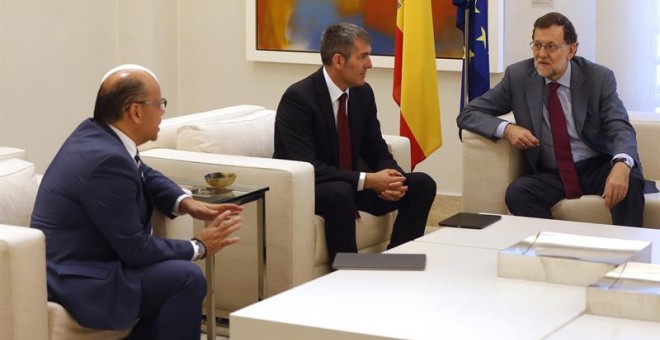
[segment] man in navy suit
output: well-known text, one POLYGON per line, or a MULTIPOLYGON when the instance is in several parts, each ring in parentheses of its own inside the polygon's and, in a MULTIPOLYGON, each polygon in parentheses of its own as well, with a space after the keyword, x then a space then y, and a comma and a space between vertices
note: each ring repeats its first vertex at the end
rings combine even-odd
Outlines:
POLYGON ((159 172, 142 163, 137 153, 137 146, 147 141, 156 139, 167 101, 161 95, 159 83, 152 72, 138 65, 124 65, 107 72, 98 91, 93 118, 83 121, 64 143, 45 173, 36 200, 30 226, 44 231, 46 239, 48 299, 60 303, 83 326, 96 329, 133 329, 129 339, 199 339, 202 302, 206 291, 205 278, 193 261, 215 253, 239 240, 229 235, 241 226, 240 215, 241 207, 233 204, 208 204, 193 200, 174 183, 159 172), (189 214, 195 218, 213 221, 191 241, 158 238, 152 235, 151 219, 153 207, 172 217, 181 214, 189 214))
POLYGON ((577 34, 572 23, 563 14, 552 12, 538 18, 534 24, 531 46, 534 57, 508 66, 501 83, 463 108, 457 119, 458 126, 492 139, 506 138, 514 147, 522 150, 528 173, 511 183, 507 190, 505 199, 509 210, 516 215, 546 218, 552 218, 551 208, 562 199, 577 197, 581 194, 597 194, 603 196, 605 206, 611 210, 613 225, 642 226, 644 203, 644 182, 641 165, 637 151, 636 133, 629 121, 626 109, 617 94, 615 77, 611 70, 575 55, 578 47, 577 34), (567 134, 570 147, 567 158, 577 176, 577 186, 567 187, 558 159, 554 134, 562 125, 567 134), (554 126, 550 117, 550 94, 553 87, 564 117, 565 123, 554 126), (515 118, 515 125, 496 117, 512 111, 515 118))
POLYGON ((315 212, 325 219, 325 233, 331 264, 337 252, 357 252, 355 232, 356 209, 380 215, 399 209, 388 248, 394 247, 423 235, 428 214, 436 194, 436 185, 431 177, 423 173, 404 173, 388 150, 381 133, 373 91, 365 81, 367 70, 372 67, 370 58, 371 38, 365 30, 355 25, 342 23, 328 27, 322 34, 320 52, 323 66, 313 74, 289 87, 282 97, 277 109, 274 142, 274 158, 311 162, 315 169, 315 212), (347 135, 349 143, 345 151, 340 150, 342 136, 340 118, 344 107, 347 115, 347 135))

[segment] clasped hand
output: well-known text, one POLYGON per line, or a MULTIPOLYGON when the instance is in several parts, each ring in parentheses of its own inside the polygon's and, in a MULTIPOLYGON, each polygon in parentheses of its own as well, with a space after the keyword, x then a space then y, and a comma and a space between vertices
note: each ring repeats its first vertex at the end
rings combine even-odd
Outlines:
POLYGON ((381 199, 392 201, 397 201, 403 197, 408 189, 405 183, 406 178, 398 171, 393 169, 385 169, 375 173, 367 173, 365 180, 365 188, 376 192, 381 199))

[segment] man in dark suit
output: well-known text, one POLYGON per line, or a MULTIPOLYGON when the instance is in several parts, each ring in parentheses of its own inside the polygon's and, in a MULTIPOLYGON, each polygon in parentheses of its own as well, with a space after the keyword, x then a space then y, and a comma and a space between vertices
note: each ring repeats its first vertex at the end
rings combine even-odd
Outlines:
POLYGON ((240 206, 229 204, 209 204, 195 201, 170 180, 141 162, 137 153, 137 145, 156 138, 167 101, 162 97, 159 84, 152 72, 138 65, 124 65, 110 71, 104 78, 98 93, 93 118, 83 121, 64 143, 45 173, 39 189, 30 225, 44 232, 46 239, 48 292, 49 300, 60 303, 82 326, 98 329, 133 329, 129 339, 199 339, 202 303, 206 290, 205 279, 199 268, 192 261, 215 253, 224 247, 236 243, 238 238, 228 236, 240 227, 240 206), (171 217, 186 213, 198 219, 212 220, 211 224, 190 241, 157 238, 152 235, 151 216, 154 207, 171 217))
POLYGON ((352 24, 336 24, 327 28, 322 35, 320 51, 323 66, 313 74, 289 87, 282 97, 277 110, 275 127, 274 158, 311 162, 315 169, 315 211, 325 219, 325 233, 331 262, 338 252, 357 252, 355 229, 356 208, 378 216, 399 209, 388 248, 394 247, 423 235, 429 211, 436 193, 436 183, 425 173, 404 173, 388 150, 381 134, 373 91, 365 81, 367 70, 372 67, 370 58, 371 38, 365 30, 352 24), (362 161, 367 168, 359 167, 362 161))
POLYGON ((531 46, 534 58, 509 65, 501 82, 492 89, 463 108, 457 119, 458 126, 492 139, 505 138, 523 153, 528 173, 509 185, 505 198, 509 211, 516 215, 546 218, 552 218, 551 207, 564 198, 574 198, 584 194, 597 194, 603 196, 605 206, 611 210, 613 223, 619 225, 642 226, 644 203, 642 169, 637 151, 636 134, 628 118, 627 112, 617 94, 615 77, 611 70, 575 55, 578 47, 577 35, 571 22, 562 14, 554 12, 538 18, 534 24, 531 46), (513 111, 516 124, 506 122, 496 117, 513 111), (560 125, 556 119, 564 120, 560 125))

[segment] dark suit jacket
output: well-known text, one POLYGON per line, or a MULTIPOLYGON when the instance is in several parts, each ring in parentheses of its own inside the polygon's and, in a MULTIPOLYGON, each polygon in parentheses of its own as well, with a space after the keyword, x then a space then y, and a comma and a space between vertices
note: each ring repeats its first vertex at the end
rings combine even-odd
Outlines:
POLYGON ((144 183, 150 194, 145 197, 139 170, 119 138, 106 124, 90 119, 81 123, 63 145, 45 173, 39 189, 30 225, 43 231, 46 237, 47 271, 49 299, 61 303, 80 324, 87 327, 105 329, 125 329, 135 324, 141 301, 141 288, 139 280, 132 273, 133 269, 170 259, 192 259, 193 247, 188 241, 160 239, 151 235, 151 201, 160 210, 170 215, 177 198, 184 193, 179 187, 160 173, 147 166, 143 168, 144 183))
MULTIPOLYGON (((611 156, 620 153, 631 155, 641 170, 641 165, 637 151, 636 133, 629 121, 627 112, 617 94, 615 77, 612 71, 603 66, 591 62, 581 57, 575 56, 571 61, 571 92, 572 110, 577 131, 585 143, 598 152, 611 156)), ((475 132, 487 138, 493 139, 497 126, 503 121, 495 117, 512 111, 517 124, 529 130, 538 138, 540 134, 543 114, 543 89, 545 85, 544 78, 537 73, 532 58, 507 67, 502 82, 480 97, 471 101, 461 112, 456 120, 460 128, 475 132)), ((522 151, 528 167, 531 171, 536 172, 539 158, 539 147, 522 151)))
MULTIPOLYGON (((316 183, 332 181, 345 181, 357 187, 360 171, 346 171, 339 169, 337 129, 328 88, 321 68, 310 76, 290 86, 283 95, 277 109, 274 138, 274 158, 296 160, 308 162, 314 166, 316 183)), ((351 135, 353 165, 358 165, 361 158, 371 171, 377 171, 388 168, 396 169, 403 173, 389 151, 381 133, 373 91, 367 83, 361 86, 350 88, 347 110, 351 135)))

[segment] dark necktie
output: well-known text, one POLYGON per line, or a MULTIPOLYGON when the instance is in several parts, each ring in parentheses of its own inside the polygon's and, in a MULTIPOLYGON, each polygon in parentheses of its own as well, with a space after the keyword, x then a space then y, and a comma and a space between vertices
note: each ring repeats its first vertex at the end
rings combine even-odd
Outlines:
POLYGON ((141 159, 138 152, 134 158, 137 164, 138 170, 141 180, 143 196, 144 196, 148 212, 146 215, 146 221, 142 221, 147 225, 147 230, 150 234, 151 230, 150 219, 152 211, 152 206, 153 204, 152 199, 144 178, 144 168, 145 166, 141 159))
POLYGON ((557 94, 557 90, 560 84, 556 82, 551 82, 548 103, 548 108, 553 141, 554 151, 556 158, 557 167, 563 184, 565 192, 567 198, 576 198, 582 195, 578 176, 572 154, 565 116, 557 94))
POLYGON ((341 169, 346 170, 353 170, 352 159, 351 143, 350 130, 347 116, 346 105, 347 94, 343 93, 339 99, 339 107, 337 115, 337 124, 339 147, 339 164, 341 169))
POLYGON ((139 153, 137 153, 134 158, 138 167, 139 172, 142 179, 144 180, 143 169, 143 164, 140 157, 139 158, 139 153))

